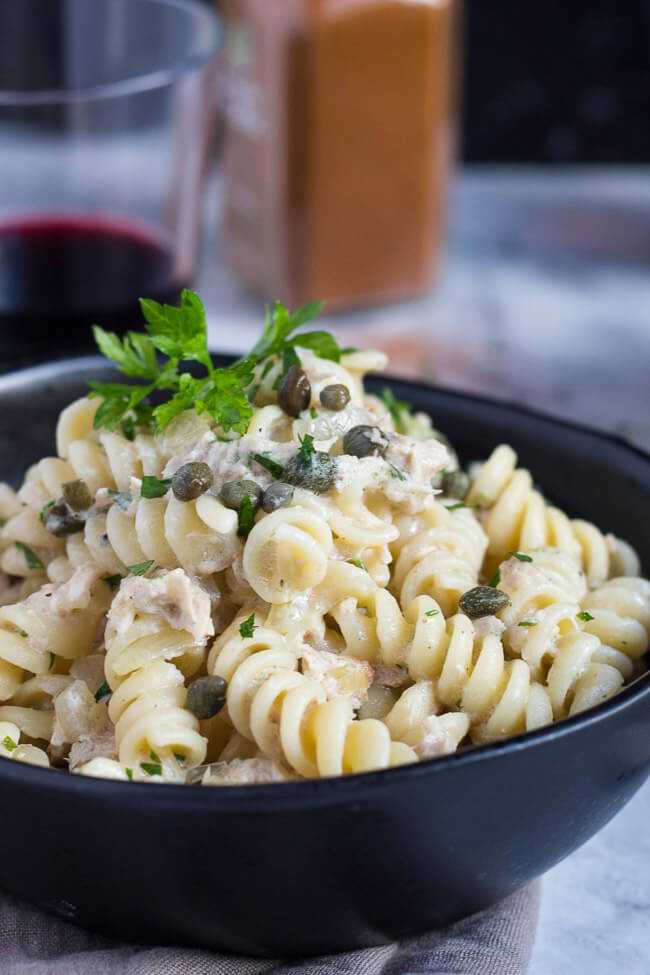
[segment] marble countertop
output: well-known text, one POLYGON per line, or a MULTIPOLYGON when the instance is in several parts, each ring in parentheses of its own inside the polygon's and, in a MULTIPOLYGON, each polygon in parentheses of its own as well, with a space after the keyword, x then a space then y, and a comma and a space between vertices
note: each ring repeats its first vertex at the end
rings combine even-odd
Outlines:
MULTIPOLYGON (((431 379, 442 385, 512 400, 625 436, 647 449, 650 445, 650 177, 648 170, 518 170, 475 168, 465 170, 457 182, 448 246, 436 289, 423 299, 328 319, 328 326, 345 336, 347 344, 379 345, 390 352, 392 372, 431 379)), ((546 875, 539 930, 529 975, 648 975, 650 968, 650 782, 617 817, 591 841, 546 875)), ((248 347, 259 326, 262 303, 248 295, 219 263, 216 219, 208 220, 203 266, 196 286, 208 309, 212 348, 238 352, 248 347)), ((217 215, 219 186, 215 184, 207 201, 208 213, 217 215)))

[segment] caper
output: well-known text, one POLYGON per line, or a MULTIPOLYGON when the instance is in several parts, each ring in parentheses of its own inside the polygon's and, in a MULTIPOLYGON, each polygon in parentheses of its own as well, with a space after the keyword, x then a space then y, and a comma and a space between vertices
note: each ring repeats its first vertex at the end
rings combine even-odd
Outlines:
POLYGON ((472 619, 495 615, 510 605, 510 600, 506 593, 499 589, 487 586, 477 586, 464 593, 459 600, 459 609, 472 619))
POLYGON ((289 506, 293 498, 294 490, 290 484, 279 481, 276 481, 268 487, 262 496, 261 503, 262 508, 267 514, 279 508, 289 506))
POLYGON ((311 386, 305 371, 295 364, 288 369, 278 389, 278 403, 285 413, 294 417, 298 417, 300 413, 308 407, 311 399, 311 386))
POLYGON ((350 400, 350 393, 348 387, 342 384, 333 384, 324 388, 320 394, 320 401, 323 407, 329 410, 337 412, 342 410, 346 407, 350 400))
POLYGON ((43 518, 43 523, 46 530, 57 537, 65 537, 74 534, 83 530, 84 524, 84 519, 82 515, 70 509, 64 500, 60 498, 51 506, 43 518))
POLYGON ((255 506, 259 505, 263 491, 259 484, 251 480, 243 479, 245 480, 225 482, 222 487, 219 493, 219 497, 225 506, 234 510, 239 510, 244 499, 247 495, 251 500, 255 506))
POLYGON ((208 676, 196 679, 189 685, 186 700, 186 708, 199 719, 206 719, 215 716, 223 707, 226 701, 227 690, 228 686, 226 680, 218 676, 208 676))
POLYGON ((172 490, 175 497, 180 501, 186 502, 196 499, 208 490, 213 482, 213 474, 209 465, 203 462, 191 462, 181 466, 174 474, 172 478, 172 490))
POLYGON ((388 439, 378 427, 366 425, 358 425, 348 430, 343 439, 343 453, 361 458, 371 456, 383 456, 388 446, 388 439))
POLYGON ((62 485, 63 500, 67 503, 68 507, 74 511, 86 511, 92 504, 92 496, 86 483, 82 478, 67 482, 62 485))
POLYGON ((470 477, 464 472, 460 470, 445 473, 442 479, 442 489, 444 494, 448 497, 459 500, 463 500, 466 496, 469 490, 470 484, 470 477))
POLYGON ((284 472, 285 481, 292 485, 304 488, 319 494, 326 493, 332 486, 337 474, 337 465, 335 459, 325 452, 315 451, 309 455, 308 460, 302 459, 299 453, 285 465, 284 472))

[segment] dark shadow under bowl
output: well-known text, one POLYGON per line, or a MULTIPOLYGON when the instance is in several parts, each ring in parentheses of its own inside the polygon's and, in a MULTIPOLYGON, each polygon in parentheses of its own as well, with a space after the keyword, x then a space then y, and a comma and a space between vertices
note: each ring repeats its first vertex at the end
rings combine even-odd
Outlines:
MULTIPOLYGON (((0 832, 4 839, 0 884, 47 910, 113 936, 142 943, 187 944, 258 955, 299 955, 329 952, 381 943, 439 926, 491 904, 553 866, 607 823, 641 786, 650 769, 650 675, 646 675, 612 699, 589 712, 540 731, 418 765, 340 779, 241 788, 159 787, 86 779, 6 761, 0 762, 0 832)), ((395 394, 431 414, 466 460, 485 457, 498 442, 509 441, 554 502, 635 543, 647 569, 650 564, 650 458, 623 442, 504 404, 391 379, 395 394)), ((56 416, 64 405, 84 392, 85 379, 110 375, 99 359, 85 359, 38 367, 0 379, 0 462, 5 476, 17 483, 28 463, 53 451, 56 416)))

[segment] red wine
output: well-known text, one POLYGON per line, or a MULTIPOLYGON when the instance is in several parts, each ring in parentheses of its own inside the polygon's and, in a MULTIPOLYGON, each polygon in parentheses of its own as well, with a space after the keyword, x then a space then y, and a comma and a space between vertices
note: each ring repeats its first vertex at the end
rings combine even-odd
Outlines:
POLYGON ((142 320, 138 299, 144 297, 177 304, 184 283, 175 278, 173 257, 170 245, 145 226, 121 220, 92 215, 36 216, 0 222, 0 361, 15 364, 22 360, 54 357, 93 349, 91 325, 95 323, 117 332, 140 327, 142 320))

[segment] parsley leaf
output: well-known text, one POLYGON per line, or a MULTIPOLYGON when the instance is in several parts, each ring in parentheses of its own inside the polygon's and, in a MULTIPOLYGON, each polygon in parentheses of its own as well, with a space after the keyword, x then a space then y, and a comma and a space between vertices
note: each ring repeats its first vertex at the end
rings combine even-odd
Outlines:
POLYGON ((577 619, 582 620, 580 621, 587 622, 592 621, 596 618, 587 611, 582 611, 577 614, 577 619))
POLYGON ((42 508, 40 514, 40 521, 44 524, 46 516, 54 505, 55 501, 53 500, 46 503, 42 508))
POLYGON ((130 332, 122 338, 95 325, 92 330, 97 345, 102 354, 116 363, 124 374, 131 377, 138 377, 153 380, 157 379, 160 371, 156 358, 155 349, 152 339, 142 333, 130 332))
POLYGON ((126 769, 125 767, 125 772, 129 781, 133 781, 133 771, 131 768, 127 767, 126 769))
POLYGON ((307 333, 301 333, 294 337, 295 344, 302 348, 306 348, 312 350, 317 356, 321 358, 338 362, 340 359, 340 352, 338 344, 334 338, 330 333, 323 331, 316 331, 307 333))
POLYGON ((253 638, 254 630, 259 627, 255 622, 255 614, 253 613, 239 625, 239 632, 242 638, 253 638))
POLYGON ((140 299, 140 305, 146 321, 145 326, 149 334, 149 340, 153 346, 173 360, 195 360, 203 364, 211 375, 213 368, 207 345, 207 329, 204 308, 198 296, 193 291, 183 290, 180 308, 168 305, 162 305, 152 300, 140 299))
POLYGON ((126 567, 129 572, 134 575, 139 576, 144 576, 149 569, 154 565, 154 559, 142 563, 131 565, 126 567))
POLYGON ((396 430, 401 433, 406 433, 406 424, 405 420, 411 413, 411 409, 409 404, 396 398, 392 392, 388 387, 383 387, 381 395, 381 399, 388 410, 393 420, 396 430))
POLYGON ((270 458, 267 454, 253 453, 251 458, 271 473, 274 478, 279 479, 283 476, 284 470, 283 466, 270 458))
POLYGON ((300 464, 309 464, 311 455, 316 452, 314 445, 314 439, 312 435, 306 434, 302 438, 299 436, 300 447, 297 454, 297 459, 300 464))
POLYGON ((350 559, 351 564, 361 569, 366 572, 368 572, 367 568, 363 561, 360 558, 350 559))
POLYGON ((390 462, 387 462, 390 472, 392 477, 401 481, 406 481, 406 475, 394 465, 390 462))
POLYGON ((48 669, 50 672, 53 668, 56 660, 55 654, 54 653, 50 651, 49 654, 49 665, 48 669))
POLYGON ((537 625, 537 621, 534 621, 527 620, 523 621, 520 621, 517 625, 520 627, 533 627, 537 625))
POLYGON ((468 507, 465 503, 460 502, 450 505, 445 505, 446 510, 451 512, 468 507))
POLYGON ((253 501, 248 493, 242 500, 239 508, 238 527, 238 535, 241 537, 247 537, 253 526, 257 509, 257 505, 253 501))
POLYGON ((145 475, 142 479, 141 490, 141 496, 145 499, 155 499, 163 497, 169 489, 172 483, 171 479, 159 479, 154 476, 149 476, 145 475))
POLYGON ((12 752, 18 747, 17 743, 8 735, 2 740, 2 744, 7 751, 12 752))
POLYGON ((501 572, 499 568, 488 583, 488 586, 492 588, 496 588, 501 581, 501 572))
POLYGON ((162 765, 158 762, 159 763, 151 762, 140 762, 140 768, 146 773, 151 776, 162 775, 162 765))
POLYGON ((45 565, 35 552, 24 543, 20 541, 15 541, 14 544, 17 550, 21 552, 24 556, 28 567, 31 570, 45 570, 45 565))
POLYGON ((432 617, 440 614, 440 610, 430 610, 425 612, 425 616, 430 617, 432 617))
POLYGON ((112 691, 106 679, 97 690, 94 695, 95 701, 98 702, 112 694, 112 691))
POLYGON ((509 552, 509 554, 521 562, 528 563, 532 563, 534 559, 530 556, 522 553, 514 552, 509 552))

